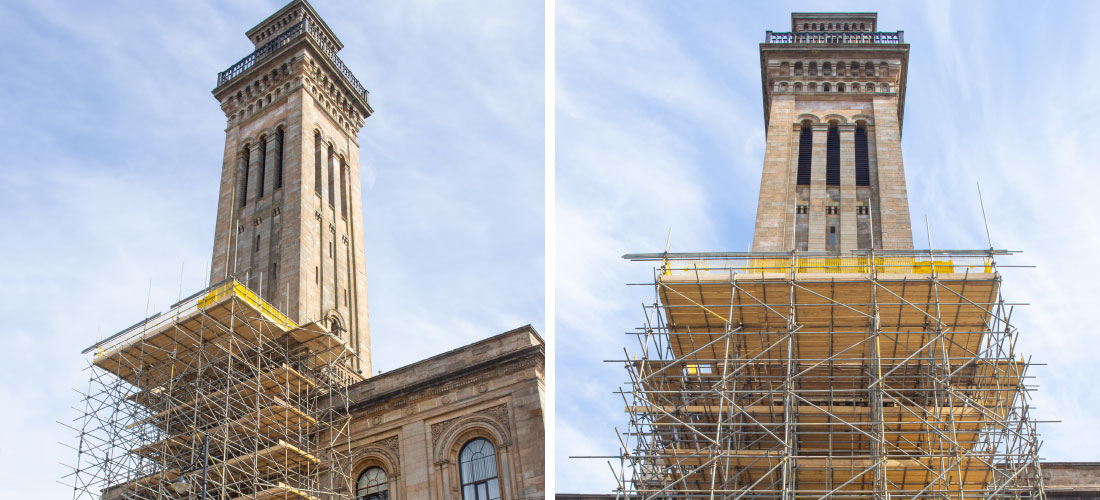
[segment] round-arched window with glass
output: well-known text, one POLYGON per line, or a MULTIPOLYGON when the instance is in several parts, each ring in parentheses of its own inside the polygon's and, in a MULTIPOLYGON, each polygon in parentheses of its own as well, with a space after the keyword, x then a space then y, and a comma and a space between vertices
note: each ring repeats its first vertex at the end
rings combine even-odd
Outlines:
POLYGON ((356 500, 388 500, 388 479, 384 470, 379 467, 368 467, 359 477, 356 484, 356 500))
POLYGON ((477 438, 470 441, 462 448, 459 458, 459 469, 462 487, 462 500, 497 500, 501 499, 495 449, 488 439, 477 438))

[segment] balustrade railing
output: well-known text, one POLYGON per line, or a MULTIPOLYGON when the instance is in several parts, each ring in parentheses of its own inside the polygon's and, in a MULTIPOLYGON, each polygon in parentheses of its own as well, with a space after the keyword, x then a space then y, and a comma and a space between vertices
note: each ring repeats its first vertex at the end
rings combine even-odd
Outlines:
POLYGON ((904 43, 903 31, 893 32, 786 32, 786 33, 767 31, 765 43, 778 44, 899 44, 904 43))
POLYGON ((288 44, 302 34, 306 34, 317 43, 323 53, 334 64, 338 71, 357 94, 361 96, 364 100, 368 100, 369 92, 356 78, 337 55, 336 51, 325 37, 320 28, 306 18, 294 25, 218 75, 217 82, 218 87, 224 85, 279 49, 288 44))

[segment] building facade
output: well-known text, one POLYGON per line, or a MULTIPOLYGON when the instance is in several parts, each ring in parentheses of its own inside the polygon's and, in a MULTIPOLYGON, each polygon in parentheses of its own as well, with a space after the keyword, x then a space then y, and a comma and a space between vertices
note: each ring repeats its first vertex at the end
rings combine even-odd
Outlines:
POLYGON ((418 499, 491 500, 535 499, 544 497, 545 342, 529 325, 372 377, 357 134, 372 112, 366 90, 337 55, 343 44, 306 0, 294 0, 246 32, 256 50, 219 74, 214 94, 228 118, 211 268, 211 285, 127 329, 88 347, 90 376, 77 422, 76 466, 68 477, 76 499, 172 499, 176 498, 413 500, 418 499))
POLYGON ((370 474, 386 476, 387 497, 395 500, 430 499, 540 499, 544 497, 544 342, 529 325, 371 378, 351 387, 351 440, 354 474, 357 479, 357 499, 367 493, 370 474))

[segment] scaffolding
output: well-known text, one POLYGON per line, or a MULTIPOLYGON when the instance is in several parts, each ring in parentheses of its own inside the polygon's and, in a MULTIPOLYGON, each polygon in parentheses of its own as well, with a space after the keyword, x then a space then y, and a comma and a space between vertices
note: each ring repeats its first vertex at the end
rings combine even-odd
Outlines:
POLYGON ((622 361, 630 380, 621 391, 629 418, 615 472, 619 498, 774 498, 785 499, 818 498, 1043 498, 1036 425, 1029 413, 1028 361, 1015 353, 1018 331, 1009 323, 1014 305, 1001 297, 1001 276, 995 258, 1013 253, 991 249, 978 251, 855 251, 848 257, 805 252, 783 253, 634 254, 623 258, 654 263, 652 288, 656 297, 644 306, 645 325, 631 333, 639 343, 622 361))
POLYGON ((93 353, 86 369, 89 376, 77 417, 67 426, 76 433, 76 462, 65 479, 73 489, 73 499, 154 499, 197 498, 203 490, 210 499, 318 499, 345 498, 352 492, 348 402, 348 386, 363 378, 348 368, 355 355, 337 328, 334 332, 317 322, 299 326, 242 284, 231 279, 202 290, 130 328, 90 347, 84 354, 93 353))

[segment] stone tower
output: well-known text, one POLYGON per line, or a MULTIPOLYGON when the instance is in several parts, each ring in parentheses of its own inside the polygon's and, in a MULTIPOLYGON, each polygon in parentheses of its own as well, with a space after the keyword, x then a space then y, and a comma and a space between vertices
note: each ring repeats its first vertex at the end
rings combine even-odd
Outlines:
POLYGON ((903 32, 879 33, 876 13, 793 13, 791 33, 767 33, 765 42, 759 45, 767 141, 753 243, 753 251, 809 251, 839 254, 859 249, 912 249, 913 245, 901 151, 901 134, 909 45, 904 43, 903 32))
POLYGON ((343 45, 306 0, 293 1, 245 33, 255 45, 255 51, 219 75, 214 93, 228 119, 211 270, 212 283, 234 276, 299 324, 319 320, 348 340, 356 353, 357 370, 370 374, 370 350, 357 133, 372 113, 366 90, 336 54, 343 45))

